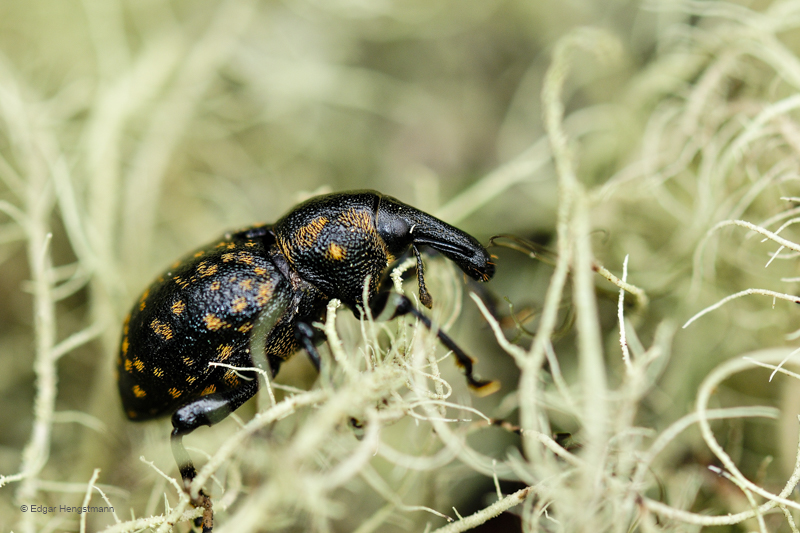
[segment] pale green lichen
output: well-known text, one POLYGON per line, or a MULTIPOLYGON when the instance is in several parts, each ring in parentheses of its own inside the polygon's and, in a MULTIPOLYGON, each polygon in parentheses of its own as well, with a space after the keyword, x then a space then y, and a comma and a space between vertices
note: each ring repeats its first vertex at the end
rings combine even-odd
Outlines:
MULTIPOLYGON (((496 248, 498 274, 488 288, 513 303, 517 322, 493 318, 486 294, 464 298, 460 272, 445 260, 426 258, 433 318, 478 360, 483 378, 503 378, 503 392, 487 399, 473 398, 433 334, 409 321, 361 322, 332 305, 324 325, 330 342, 319 378, 297 356, 259 398, 214 428, 198 430, 186 440, 200 472, 191 490, 205 487, 214 497, 217 531, 466 531, 508 510, 517 514, 525 531, 695 531, 705 526, 797 531, 797 421, 800 399, 792 368, 799 335, 795 318, 800 126, 800 2, 667 1, 623 2, 501 2, 442 0, 415 3, 290 1, 279 4, 226 0, 201 3, 105 0, 6 2, 0 7, 0 255, 4 307, 0 340, 0 435, 0 529, 20 532, 185 530, 199 513, 182 492, 168 447, 168 421, 136 425, 124 420, 114 388, 113 365, 123 316, 141 289, 177 256, 233 227, 272 220, 312 192, 377 187, 486 239, 493 233, 551 236, 554 267, 513 251, 496 248), (21 505, 114 506, 113 513, 22 512, 21 505)), ((397 275, 393 283, 413 298, 417 284, 397 275)))

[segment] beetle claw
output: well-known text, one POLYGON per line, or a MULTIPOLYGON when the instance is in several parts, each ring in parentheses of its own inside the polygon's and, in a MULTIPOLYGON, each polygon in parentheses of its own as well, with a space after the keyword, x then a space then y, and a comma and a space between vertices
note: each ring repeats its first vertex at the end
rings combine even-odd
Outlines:
POLYGON ((211 533, 213 526, 213 511, 211 498, 208 496, 201 490, 199 493, 198 498, 191 500, 191 504, 196 508, 203 507, 203 515, 195 519, 194 524, 197 528, 202 526, 202 533, 211 533))

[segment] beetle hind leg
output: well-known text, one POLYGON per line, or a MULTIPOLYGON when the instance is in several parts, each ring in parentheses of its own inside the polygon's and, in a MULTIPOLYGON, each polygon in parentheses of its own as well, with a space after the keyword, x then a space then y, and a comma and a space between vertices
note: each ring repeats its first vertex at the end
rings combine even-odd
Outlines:
MULTIPOLYGON (((180 471, 185 491, 189 493, 193 479, 196 477, 197 472, 191 459, 183 444, 183 437, 202 425, 212 425, 222 420, 255 394, 258 389, 258 381, 254 379, 233 390, 202 396, 182 406, 174 413, 172 418, 173 430, 171 434, 171 444, 172 452, 180 471)), ((192 505, 204 508, 203 516, 197 519, 195 525, 202 526, 203 533, 211 533, 213 525, 213 512, 211 498, 201 490, 197 498, 192 500, 192 505)))
MULTIPOLYGON (((191 484, 197 473, 190 456, 182 443, 183 436, 189 432, 178 428, 174 428, 171 434, 171 446, 173 455, 179 467, 184 489, 188 493, 190 493, 191 484)), ((195 519, 195 527, 202 527, 203 533, 211 533, 213 526, 213 512, 212 503, 210 497, 201 489, 197 498, 191 501, 193 507, 203 507, 203 515, 195 519)))

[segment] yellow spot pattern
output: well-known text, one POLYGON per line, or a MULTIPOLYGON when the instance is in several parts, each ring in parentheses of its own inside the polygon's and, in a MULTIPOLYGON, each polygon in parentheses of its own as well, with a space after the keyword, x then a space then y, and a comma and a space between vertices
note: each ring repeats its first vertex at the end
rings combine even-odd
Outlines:
POLYGON ((212 394, 217 391, 216 390, 216 386, 213 384, 208 386, 201 391, 201 396, 212 394))
POLYGON ((267 272, 265 268, 259 266, 254 268, 254 273, 259 276, 262 276, 266 274, 267 272))
POLYGON ((389 253, 385 243, 377 232, 372 216, 369 212, 362 210, 357 210, 354 208, 350 208, 338 217, 337 221, 346 227, 353 229, 359 230, 365 234, 373 246, 381 248, 388 259, 392 259, 387 264, 395 259, 389 253))
POLYGON ((252 289, 252 284, 253 280, 251 279, 247 279, 240 282, 239 285, 243 290, 248 291, 252 289))
POLYGON ((232 302, 231 306, 233 313, 238 313, 244 311, 248 305, 247 300, 242 296, 240 296, 235 298, 232 302))
POLYGON ((346 250, 341 246, 336 243, 331 243, 327 251, 326 256, 330 259, 335 261, 339 261, 343 259, 346 254, 346 250))
POLYGON ((350 208, 339 216, 337 220, 339 222, 346 227, 354 227, 359 229, 366 233, 375 234, 377 235, 373 222, 372 216, 367 211, 350 208))
POLYGON ((218 271, 218 266, 214 264, 209 265, 207 261, 204 261, 199 264, 197 268, 197 272, 200 277, 206 277, 210 276, 214 274, 218 271))
POLYGON ((153 369, 153 374, 154 376, 159 378, 163 377, 165 373, 164 372, 161 368, 156 367, 156 368, 153 369))
POLYGON ((224 361, 228 359, 233 353, 233 346, 229 345, 220 345, 217 350, 217 356, 220 361, 224 361))
POLYGON ((142 398, 146 396, 145 390, 144 392, 139 385, 133 385, 132 390, 133 394, 138 398, 142 398))
POLYGON ((124 362, 124 367, 125 371, 129 373, 132 372, 132 368, 133 366, 131 360, 126 358, 124 362))
POLYGON ((233 260, 235 256, 232 252, 229 252, 222 254, 221 258, 223 262, 229 262, 233 260))
POLYGON ((121 347, 121 352, 123 355, 127 355, 128 350, 129 346, 129 341, 127 335, 125 335, 122 342, 121 347))
POLYGON ((133 365, 136 369, 137 371, 141 372, 143 371, 145 366, 143 362, 140 359, 136 358, 133 361, 133 365))
POLYGON ((244 251, 242 251, 237 254, 237 261, 248 265, 252 265, 254 261, 252 254, 249 253, 244 251))
POLYGON ((256 303, 259 307, 263 307, 269 300, 272 295, 272 287, 271 283, 267 282, 259 283, 258 292, 255 298, 256 303))
POLYGON ((176 388, 173 387, 168 390, 168 392, 172 398, 176 399, 180 397, 182 393, 182 391, 181 391, 176 388))
POLYGON ((168 340, 172 338, 174 334, 170 326, 162 322, 155 318, 150 325, 152 330, 158 335, 164 339, 168 340))
POLYGON ((319 217, 298 229, 295 233, 295 243, 302 248, 309 248, 314 245, 319 235, 330 220, 326 217, 319 217))
POLYGON ((148 298, 150 290, 148 289, 147 288, 141 296, 139 302, 139 307, 140 311, 144 310, 146 306, 146 299, 148 298))
POLYGON ((230 325, 213 314, 209 313, 203 319, 206 325, 206 328, 211 331, 216 331, 220 329, 230 327, 230 325))
POLYGON ((221 287, 221 283, 218 281, 213 281, 209 286, 209 290, 216 291, 220 289, 221 287))
POLYGON ((242 333, 246 333, 253 329, 253 323, 247 323, 242 325, 236 330, 242 333))
POLYGON ((186 306, 184 302, 181 301, 183 300, 177 300, 171 307, 172 313, 176 315, 179 315, 185 310, 186 306))
POLYGON ((239 385, 239 378, 233 370, 228 370, 223 376, 223 380, 229 387, 233 388, 239 385))

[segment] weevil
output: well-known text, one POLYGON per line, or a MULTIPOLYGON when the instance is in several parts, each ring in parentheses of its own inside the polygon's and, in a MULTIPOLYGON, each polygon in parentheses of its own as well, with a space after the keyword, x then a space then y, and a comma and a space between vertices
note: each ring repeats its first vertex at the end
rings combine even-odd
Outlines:
MULTIPOLYGON (((451 260, 473 279, 488 282, 496 268, 485 248, 472 236, 430 215, 376 191, 362 190, 316 196, 300 204, 272 225, 258 225, 234 232, 178 261, 143 292, 124 322, 118 363, 118 386, 125 412, 130 420, 141 421, 171 414, 173 428, 171 436, 172 449, 186 490, 197 473, 181 439, 196 428, 223 420, 257 392, 259 385, 254 373, 210 365, 216 363, 252 368, 260 356, 275 377, 282 363, 303 348, 318 371, 321 359, 316 347, 325 337, 311 325, 321 320, 328 301, 336 297, 361 319, 367 307, 376 318, 387 309, 389 319, 410 313, 431 329, 431 322, 407 297, 387 290, 384 273, 395 260, 410 249, 416 257, 420 302, 430 309, 432 299, 425 286, 421 247, 428 246, 451 260), (252 335, 265 335, 263 354, 251 354, 252 335)), ((497 382, 480 380, 473 374, 473 360, 439 329, 437 336, 454 354, 470 386, 479 393, 493 392, 497 382)), ((192 503, 204 506, 203 531, 212 529, 211 500, 202 492, 199 500, 192 503)))

